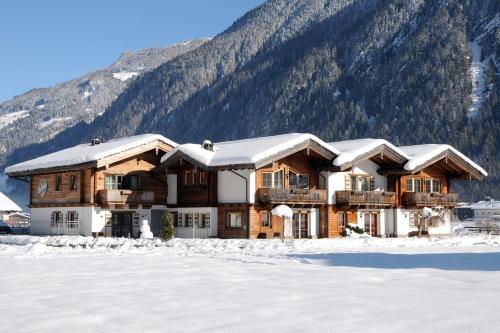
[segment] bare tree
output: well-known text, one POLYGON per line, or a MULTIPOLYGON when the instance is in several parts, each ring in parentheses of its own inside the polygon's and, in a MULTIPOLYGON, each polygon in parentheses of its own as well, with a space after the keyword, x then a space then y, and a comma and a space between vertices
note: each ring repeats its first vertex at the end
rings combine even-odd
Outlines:
POLYGON ((421 237, 423 232, 428 226, 432 224, 436 225, 443 224, 445 220, 447 212, 444 207, 438 206, 433 208, 425 207, 422 210, 419 214, 417 224, 418 232, 417 234, 419 238, 421 237))
POLYGON ((499 230, 498 224, 497 224, 495 220, 490 217, 486 217, 484 218, 480 218, 475 220, 475 223, 478 228, 480 233, 484 231, 486 231, 488 235, 492 233, 494 234, 498 234, 499 230))

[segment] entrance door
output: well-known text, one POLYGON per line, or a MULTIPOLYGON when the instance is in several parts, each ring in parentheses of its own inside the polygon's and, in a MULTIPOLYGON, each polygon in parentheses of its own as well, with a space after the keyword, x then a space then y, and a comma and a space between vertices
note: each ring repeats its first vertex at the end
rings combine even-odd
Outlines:
POLYGON ((295 212, 294 211, 292 223, 293 221, 293 237, 296 238, 307 238, 308 236, 308 213, 306 212, 295 212))
POLYGON ((378 233, 378 226, 379 214, 377 213, 371 213, 365 212, 364 215, 364 229, 366 233, 373 237, 377 237, 378 233))
POLYGON ((112 212, 112 237, 133 237, 132 224, 132 212, 122 213, 123 212, 117 213, 112 212))

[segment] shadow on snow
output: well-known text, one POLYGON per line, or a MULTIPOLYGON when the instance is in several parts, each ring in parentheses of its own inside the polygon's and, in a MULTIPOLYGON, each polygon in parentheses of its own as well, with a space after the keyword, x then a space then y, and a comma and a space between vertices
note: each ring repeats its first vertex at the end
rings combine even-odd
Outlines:
POLYGON ((415 254, 366 253, 335 253, 313 254, 297 254, 289 255, 290 258, 294 258, 306 262, 316 262, 325 265, 343 267, 373 268, 392 269, 404 269, 425 268, 445 270, 478 271, 500 271, 500 252, 495 252, 491 253, 437 253, 415 254))

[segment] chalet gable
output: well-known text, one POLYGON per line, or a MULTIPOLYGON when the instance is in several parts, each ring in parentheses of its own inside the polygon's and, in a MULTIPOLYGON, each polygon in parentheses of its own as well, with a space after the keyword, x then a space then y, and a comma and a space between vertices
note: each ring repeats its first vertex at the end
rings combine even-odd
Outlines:
POLYGON ((370 160, 382 168, 402 168, 405 163, 409 160, 409 156, 399 149, 387 141, 382 139, 359 139, 357 140, 352 140, 336 142, 330 142, 329 144, 340 152, 340 154, 332 163, 339 168, 341 172, 349 169, 363 161, 370 160))
POLYGON ((310 134, 292 133, 281 135, 216 143, 208 149, 196 144, 184 144, 178 146, 168 153, 162 159, 162 164, 157 170, 163 170, 176 165, 184 160, 197 167, 206 170, 258 169, 283 158, 304 150, 309 154, 323 158, 331 162, 338 154, 336 150, 320 139, 310 134))
POLYGON ((467 157, 451 146, 443 144, 426 144, 422 145, 406 146, 399 148, 410 156, 410 160, 405 164, 404 168, 408 173, 413 174, 417 173, 427 168, 432 167, 452 176, 457 179, 481 179, 488 175, 486 171, 467 157))
POLYGON ((78 170, 95 167, 100 168, 148 151, 154 150, 158 153, 166 153, 178 144, 160 135, 150 134, 146 134, 118 139, 96 144, 95 142, 76 146, 59 151, 8 167, 5 171, 9 177, 20 177, 37 174, 58 172, 72 170, 78 170))

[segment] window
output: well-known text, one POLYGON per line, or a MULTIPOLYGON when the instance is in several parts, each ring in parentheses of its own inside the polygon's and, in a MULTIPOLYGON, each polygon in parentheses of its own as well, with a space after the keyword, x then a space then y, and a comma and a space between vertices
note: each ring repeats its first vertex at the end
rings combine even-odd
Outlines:
POLYGON ((206 171, 201 171, 200 174, 200 184, 202 185, 206 185, 207 183, 208 175, 206 171))
POLYGON ((296 188, 298 185, 298 174, 295 173, 290 171, 289 174, 289 188, 296 188))
POLYGON ((125 175, 111 174, 107 174, 106 177, 106 189, 110 190, 123 189, 132 190, 136 191, 139 190, 139 175, 125 175))
POLYGON ((422 192, 422 180, 420 179, 414 179, 414 191, 417 192, 422 192))
POLYGON ((198 171, 193 170, 192 173, 193 181, 193 185, 199 185, 200 181, 200 175, 198 171))
POLYGON ((184 172, 184 186, 190 186, 192 183, 191 171, 189 170, 184 172))
POLYGON ((273 177, 274 175, 274 187, 277 188, 283 188, 284 186, 284 172, 283 170, 279 170, 279 171, 274 172, 273 177))
POLYGON ((70 190, 75 191, 77 190, 77 179, 76 175, 70 175, 70 190))
POLYGON ((173 225, 174 227, 178 227, 179 226, 178 223, 178 214, 177 212, 173 212, 171 213, 172 217, 173 225))
POLYGON ((181 213, 177 213, 177 225, 175 226, 179 227, 183 227, 183 214, 181 213))
POLYGON ((358 175, 353 175, 355 176, 351 176, 351 181, 350 179, 351 186, 351 190, 358 191, 369 191, 370 189, 370 176, 358 175))
POLYGON ((343 230, 346 227, 347 223, 347 216, 346 212, 338 212, 338 228, 339 230, 343 230))
POLYGON ((209 228, 210 226, 210 214, 208 213, 204 213, 206 214, 201 214, 201 227, 204 228, 209 228))
POLYGON ((298 174, 290 171, 289 174, 289 187, 292 188, 308 188, 309 184, 309 176, 304 174, 298 174))
POLYGON ((242 213, 240 212, 231 212, 233 213, 228 213, 227 218, 227 226, 231 228, 239 228, 241 227, 242 219, 242 213))
POLYGON ((431 181, 430 179, 426 179, 425 182, 425 192, 430 193, 431 191, 431 181))
POLYGON ((299 182, 298 187, 301 188, 308 188, 309 186, 309 176, 307 175, 299 175, 299 182))
POLYGON ((433 180, 432 183, 432 192, 438 193, 441 192, 440 184, 440 180, 433 180))
POLYGON ((193 225, 193 213, 186 213, 184 214, 185 216, 185 226, 188 227, 192 227, 193 225))
POLYGON ((54 228, 62 227, 63 221, 63 213, 60 211, 53 211, 51 215, 51 227, 54 228))
POLYGON ((200 225, 199 222, 199 213, 194 213, 194 226, 197 227, 200 225))
POLYGON ((72 229, 78 229, 79 225, 78 214, 76 211, 69 211, 67 217, 67 228, 72 229))
POLYGON ((414 179, 409 178, 411 179, 406 179, 406 191, 409 192, 414 192, 414 179))
POLYGON ((271 188, 273 185, 272 177, 272 173, 268 172, 263 172, 262 175, 262 187, 267 188, 271 188))
POLYGON ((63 178, 59 175, 57 175, 55 181, 55 191, 61 191, 62 179, 63 178))
POLYGON ((270 213, 266 211, 262 211, 261 213, 260 211, 260 215, 261 225, 263 227, 271 227, 271 218, 270 213))

